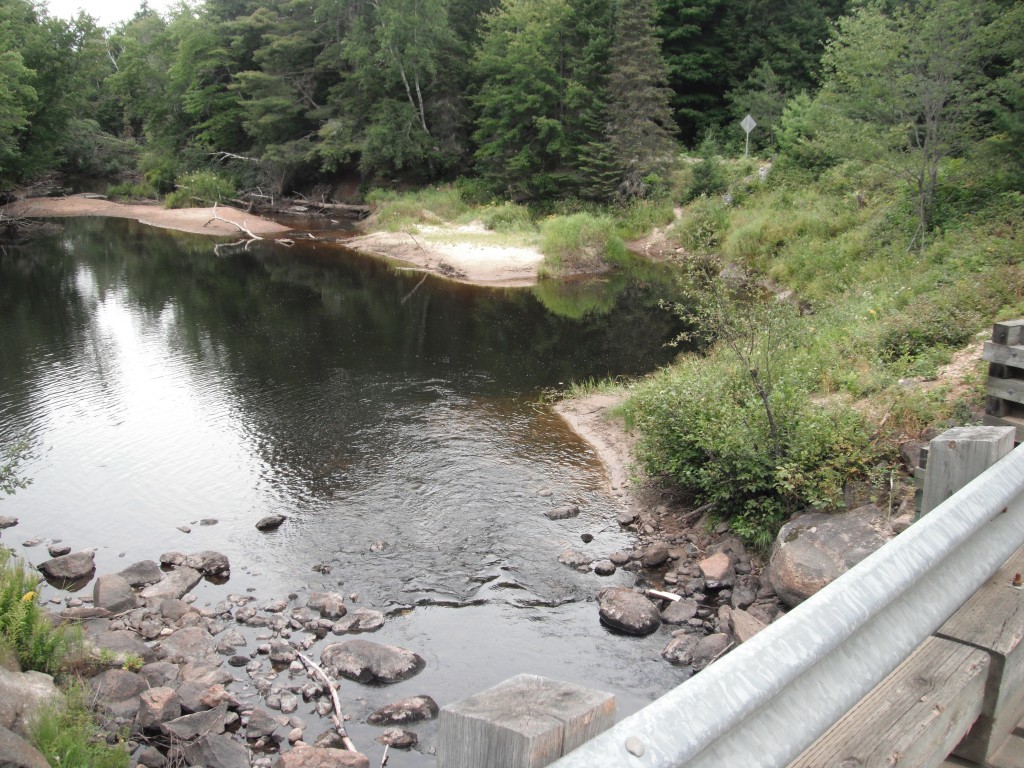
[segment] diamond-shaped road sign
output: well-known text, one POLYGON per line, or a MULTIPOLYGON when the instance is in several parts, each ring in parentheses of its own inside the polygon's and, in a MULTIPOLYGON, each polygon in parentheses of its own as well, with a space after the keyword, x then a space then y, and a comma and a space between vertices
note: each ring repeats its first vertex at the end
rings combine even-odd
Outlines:
POLYGON ((741 126, 745 131, 748 134, 755 128, 757 124, 750 114, 747 114, 745 118, 741 122, 741 126))

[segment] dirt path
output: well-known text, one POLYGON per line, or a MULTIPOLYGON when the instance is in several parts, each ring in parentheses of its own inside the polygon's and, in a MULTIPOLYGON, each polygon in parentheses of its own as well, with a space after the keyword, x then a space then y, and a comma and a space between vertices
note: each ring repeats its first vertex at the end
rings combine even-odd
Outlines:
POLYGON ((29 198, 17 201, 0 209, 5 215, 29 217, 29 218, 95 216, 133 219, 148 225, 185 232, 221 236, 236 236, 242 234, 239 227, 229 222, 234 222, 259 236, 271 236, 289 231, 288 227, 228 206, 217 206, 216 215, 229 221, 214 220, 214 208, 167 209, 154 204, 123 204, 83 195, 58 198, 29 198))
POLYGON ((471 284, 490 286, 517 287, 535 285, 538 280, 538 268, 543 258, 537 247, 509 243, 503 234, 489 231, 476 222, 466 225, 429 226, 420 225, 410 231, 388 232, 376 232, 347 240, 344 245, 359 251, 407 262, 419 269, 471 284))

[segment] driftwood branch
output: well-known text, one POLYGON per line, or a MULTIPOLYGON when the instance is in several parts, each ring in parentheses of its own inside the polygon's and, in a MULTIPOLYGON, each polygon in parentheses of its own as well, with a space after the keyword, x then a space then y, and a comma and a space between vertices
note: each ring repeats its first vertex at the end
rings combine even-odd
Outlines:
POLYGON ((385 768, 388 762, 389 756, 388 754, 390 746, 388 743, 385 747, 384 751, 380 765, 380 768, 385 768))
POLYGON ((219 151, 217 152, 211 152, 209 156, 222 160, 232 159, 247 162, 258 163, 263 162, 258 158, 248 157, 224 151, 219 151))
POLYGON ((332 717, 336 731, 341 738, 346 749, 354 752, 358 751, 348 735, 344 725, 344 715, 342 711, 338 695, 337 688, 333 682, 322 668, 301 652, 297 652, 298 658, 312 671, 318 673, 329 689, 334 710, 332 717))
POLYGON ((674 602, 679 601, 682 599, 679 595, 657 590, 650 589, 645 592, 649 596, 670 600, 674 602))
MULTIPOLYGON (((246 240, 240 240, 226 245, 226 247, 236 247, 240 245, 247 250, 251 243, 257 241, 265 240, 266 238, 256 234, 243 224, 221 217, 217 212, 217 204, 215 203, 213 207, 213 217, 206 222, 205 226, 216 220, 232 225, 249 238, 246 240)), ((274 239, 273 242, 289 247, 294 246, 294 241, 290 239, 274 239)), ((214 247, 215 253, 219 255, 218 245, 214 247)))

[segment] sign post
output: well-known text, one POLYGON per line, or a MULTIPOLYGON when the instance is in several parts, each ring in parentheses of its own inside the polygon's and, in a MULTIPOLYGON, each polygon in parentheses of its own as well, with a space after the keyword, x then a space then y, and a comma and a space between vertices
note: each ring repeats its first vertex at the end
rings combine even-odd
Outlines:
POLYGON ((745 157, 749 156, 749 137, 750 133, 757 125, 755 121, 750 114, 747 114, 745 118, 741 122, 741 127, 746 131, 745 157))

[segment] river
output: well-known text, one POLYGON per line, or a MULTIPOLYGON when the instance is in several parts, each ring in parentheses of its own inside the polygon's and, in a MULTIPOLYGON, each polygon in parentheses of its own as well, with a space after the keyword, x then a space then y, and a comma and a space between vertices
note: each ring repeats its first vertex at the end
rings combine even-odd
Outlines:
MULTIPOLYGON (((47 558, 46 544, 59 539, 76 549, 94 547, 100 575, 168 551, 218 550, 228 555, 234 568, 227 586, 204 584, 197 591, 200 605, 248 591, 263 600, 325 589, 339 591, 389 615, 387 626, 366 638, 409 648, 426 658, 426 670, 408 681, 384 688, 343 683, 342 696, 354 741, 379 764, 378 729, 360 723, 371 710, 403 696, 428 693, 443 706, 524 671, 614 691, 622 717, 681 680, 660 655, 668 630, 641 639, 612 634, 599 624, 593 596, 602 585, 633 582, 628 572, 604 579, 560 565, 556 556, 569 545, 600 556, 632 544, 615 523, 616 508, 595 455, 542 401, 543 391, 590 378, 641 374, 669 361, 676 326, 657 301, 670 293, 671 280, 650 264, 596 283, 547 283, 535 289, 480 289, 412 273, 325 242, 299 242, 292 248, 254 242, 250 250, 215 256, 210 239, 171 233, 124 220, 64 219, 62 233, 0 252, 0 446, 27 435, 34 455, 25 467, 31 486, 0 502, 0 513, 21 518, 2 538, 35 564, 47 558), (552 523, 542 511, 570 502, 584 509, 578 518, 552 523), (279 530, 261 534, 253 524, 271 512, 289 517, 279 530)), ((393 754, 392 767, 432 765, 433 725, 420 727, 420 752, 393 754)), ((48 588, 44 599, 68 597, 48 588)))

